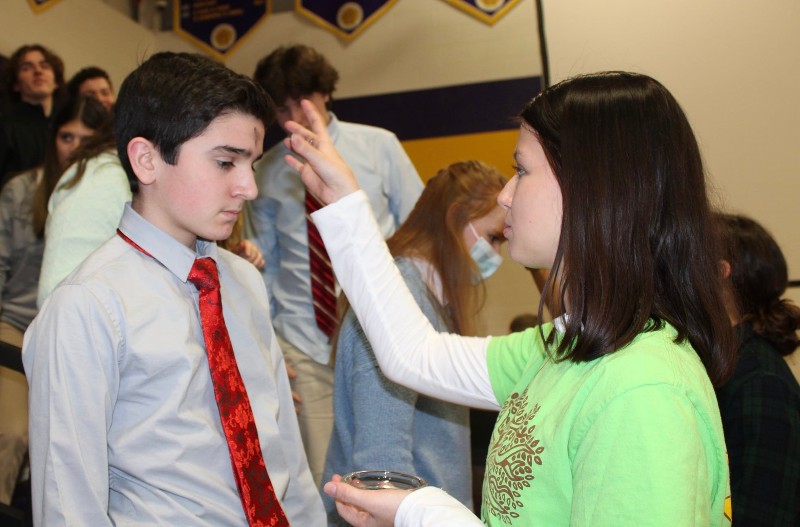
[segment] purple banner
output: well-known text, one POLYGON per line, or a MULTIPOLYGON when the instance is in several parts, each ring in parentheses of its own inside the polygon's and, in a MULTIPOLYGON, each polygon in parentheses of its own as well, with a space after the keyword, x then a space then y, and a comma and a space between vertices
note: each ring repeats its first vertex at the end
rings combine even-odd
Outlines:
POLYGON ((347 40, 353 39, 389 9, 398 0, 296 0, 297 12, 313 21, 313 22, 347 40))
POLYGON ((208 52, 221 58, 233 50, 250 30, 268 17, 270 4, 269 0, 175 0, 174 31, 194 44, 198 45, 208 52))

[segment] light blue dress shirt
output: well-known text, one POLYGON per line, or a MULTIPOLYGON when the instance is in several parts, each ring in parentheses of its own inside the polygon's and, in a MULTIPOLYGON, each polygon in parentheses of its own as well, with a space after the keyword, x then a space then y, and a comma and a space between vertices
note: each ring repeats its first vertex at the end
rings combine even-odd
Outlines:
POLYGON ((229 453, 217 408, 204 345, 196 287, 186 280, 196 256, 211 256, 218 264, 225 319, 239 368, 248 393, 269 475, 290 522, 299 526, 324 525, 324 511, 305 459, 283 359, 269 323, 268 305, 261 276, 252 265, 209 242, 198 241, 195 253, 152 225, 126 205, 119 229, 154 257, 147 256, 116 235, 96 251, 52 292, 26 334, 22 355, 30 387, 30 448, 34 518, 37 525, 114 525, 247 526, 235 483, 229 453))
MULTIPOLYGON (((262 274, 268 290, 275 332, 319 363, 329 363, 331 348, 326 335, 316 326, 310 287, 310 269, 305 211, 305 189, 299 175, 285 163, 284 156, 291 152, 280 142, 267 151, 256 167, 256 179, 259 189, 258 197, 252 204, 250 212, 260 248, 266 261, 262 274)), ((337 150, 353 171, 361 187, 367 195, 383 236, 388 238, 410 213, 423 189, 423 185, 413 165, 395 135, 381 128, 339 121, 331 112, 328 131, 337 150)))

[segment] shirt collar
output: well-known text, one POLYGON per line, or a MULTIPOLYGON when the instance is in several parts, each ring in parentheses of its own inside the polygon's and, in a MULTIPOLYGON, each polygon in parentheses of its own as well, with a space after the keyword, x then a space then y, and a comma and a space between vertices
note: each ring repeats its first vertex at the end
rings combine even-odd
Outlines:
POLYGON ((183 282, 187 281, 190 272, 196 258, 209 257, 218 262, 218 253, 216 243, 209 241, 198 239, 196 243, 195 251, 193 251, 169 235, 152 224, 134 210, 129 201, 125 207, 119 226, 119 230, 148 253, 183 282))
POLYGON ((335 143, 337 139, 340 134, 340 122, 336 116, 333 112, 328 112, 330 119, 327 129, 328 133, 331 138, 331 140, 335 143))

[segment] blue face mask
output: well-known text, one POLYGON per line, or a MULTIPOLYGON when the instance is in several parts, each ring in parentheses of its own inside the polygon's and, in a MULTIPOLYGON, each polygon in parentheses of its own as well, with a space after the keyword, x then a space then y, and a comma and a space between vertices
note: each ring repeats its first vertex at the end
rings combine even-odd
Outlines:
POLYGON ((497 253, 486 239, 478 234, 471 222, 468 225, 477 239, 470 249, 470 255, 478 267, 482 279, 486 281, 499 267, 503 261, 501 255, 497 253))

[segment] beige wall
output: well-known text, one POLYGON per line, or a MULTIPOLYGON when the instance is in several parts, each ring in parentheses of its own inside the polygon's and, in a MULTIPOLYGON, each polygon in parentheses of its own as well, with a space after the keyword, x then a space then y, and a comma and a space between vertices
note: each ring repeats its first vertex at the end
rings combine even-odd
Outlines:
POLYGON ((97 65, 107 69, 116 87, 144 56, 155 51, 154 33, 133 22, 117 10, 99 0, 62 0, 39 14, 35 14, 26 1, 7 0, 3 2, 0 18, 0 52, 7 56, 22 44, 40 43, 56 51, 64 59, 67 78, 82 67, 88 65, 97 65))
MULTIPOLYGON (((796 92, 800 82, 800 2, 789 0, 762 2, 623 0, 543 0, 553 79, 557 80, 579 73, 607 69, 627 69, 651 74, 665 84, 681 102, 696 130, 722 207, 755 216, 774 233, 789 260, 791 278, 800 278, 800 230, 795 204, 800 196, 800 102, 796 92)), ((323 49, 342 75, 337 96, 348 97, 539 74, 540 69, 533 0, 525 0, 493 28, 437 0, 403 0, 353 42, 346 43, 293 13, 277 13, 257 27, 226 62, 231 68, 250 75, 258 58, 282 43, 302 42, 323 49)), ((37 41, 56 49, 66 61, 68 75, 87 63, 102 65, 110 72, 117 85, 142 57, 159 50, 198 51, 194 46, 169 32, 156 33, 137 25, 101 0, 64 0, 37 16, 24 0, 5 1, 0 26, 0 52, 8 54, 20 44, 37 41)), ((534 310, 538 297, 526 272, 508 261, 490 284, 486 330, 495 333, 504 332, 511 317, 524 310, 534 310)), ((800 301, 800 289, 790 294, 800 301)))
MULTIPOLYGON (((710 0, 607 0, 600 2, 585 0, 543 0, 554 81, 582 72, 615 69, 627 69, 650 74, 667 86, 679 100, 690 119, 701 144, 708 171, 716 187, 718 203, 731 212, 748 214, 764 224, 775 236, 789 261, 790 278, 800 279, 800 101, 800 3, 796 0, 772 0, 765 2, 710 0)), ((800 302, 800 289, 790 289, 790 296, 800 302)))

